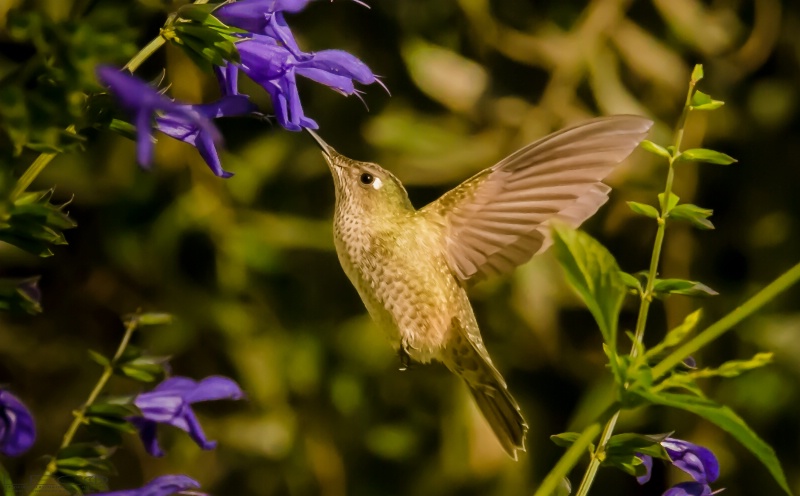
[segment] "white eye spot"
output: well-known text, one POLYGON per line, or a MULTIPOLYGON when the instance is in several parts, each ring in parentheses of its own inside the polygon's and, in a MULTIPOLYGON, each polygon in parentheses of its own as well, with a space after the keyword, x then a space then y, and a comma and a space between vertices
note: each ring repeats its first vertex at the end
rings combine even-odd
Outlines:
POLYGON ((381 180, 380 179, 376 177, 373 182, 372 185, 374 189, 379 190, 382 186, 383 185, 381 180))

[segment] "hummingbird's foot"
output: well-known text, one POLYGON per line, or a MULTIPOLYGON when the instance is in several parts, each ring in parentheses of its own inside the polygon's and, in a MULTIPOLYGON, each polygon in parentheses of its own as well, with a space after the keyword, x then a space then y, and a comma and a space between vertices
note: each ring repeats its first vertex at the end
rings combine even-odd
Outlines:
POLYGON ((411 364, 412 360, 408 352, 409 347, 410 348, 414 349, 404 341, 402 341, 398 350, 398 356, 400 360, 400 371, 405 371, 409 369, 411 364))

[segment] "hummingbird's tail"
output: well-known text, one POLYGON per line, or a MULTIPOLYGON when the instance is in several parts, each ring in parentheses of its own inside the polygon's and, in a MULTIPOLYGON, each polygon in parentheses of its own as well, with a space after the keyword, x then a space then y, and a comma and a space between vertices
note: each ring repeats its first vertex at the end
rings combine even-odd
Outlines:
POLYGON ((498 440, 506 452, 517 461, 517 450, 525 451, 524 443, 528 427, 521 413, 519 405, 508 390, 505 381, 499 371, 494 367, 488 354, 480 341, 480 336, 472 337, 464 329, 455 317, 451 323, 451 341, 448 347, 449 353, 445 354, 443 362, 451 370, 464 379, 478 407, 494 432, 498 440))
POLYGON ((519 406, 503 383, 473 385, 467 382, 470 391, 478 407, 494 432, 498 440, 506 452, 517 461, 517 450, 525 451, 524 442, 528 426, 521 414, 519 406))

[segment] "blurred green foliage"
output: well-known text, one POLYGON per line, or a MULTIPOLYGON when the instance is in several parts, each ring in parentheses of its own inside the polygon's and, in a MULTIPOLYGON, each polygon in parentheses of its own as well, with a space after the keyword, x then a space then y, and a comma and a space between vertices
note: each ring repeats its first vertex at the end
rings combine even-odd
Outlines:
MULTIPOLYGON (((97 61, 121 63, 154 36, 177 1, 10 0, 0 3, 0 119, 14 123, 14 133, 0 137, 0 164, 19 174, 37 154, 18 145, 30 139, 38 150, 85 147, 57 158, 35 184, 38 190, 55 189, 56 204, 74 198, 68 213, 80 226, 63 234, 70 245, 53 248, 55 255, 43 261, 7 244, 0 246, 0 276, 21 278, 41 273, 43 315, 3 315, 0 325, 0 382, 11 384, 37 417, 40 438, 27 458, 4 461, 14 481, 26 481, 42 472, 37 456, 53 453, 74 411, 100 373, 86 349, 111 353, 123 332, 119 316, 139 308, 175 314, 176 323, 139 336, 136 345, 158 355, 173 355, 172 372, 197 378, 220 373, 240 381, 250 401, 198 407, 208 436, 221 442, 216 451, 202 452, 183 435, 164 436, 167 458, 150 459, 134 437, 114 456, 121 473, 109 482, 113 488, 134 487, 160 473, 185 473, 201 481, 208 492, 223 495, 528 495, 563 452, 548 436, 583 427, 612 394, 598 330, 567 286, 552 254, 540 256, 507 278, 488 281, 473 289, 473 302, 487 345, 531 425, 527 454, 516 464, 505 456, 459 382, 439 366, 419 366, 400 373, 397 358, 369 319, 337 262, 331 234, 333 187, 320 155, 307 137, 247 119, 221 122, 228 146, 222 162, 237 175, 226 181, 213 176, 192 147, 168 139, 158 142, 154 172, 144 173, 135 163, 133 143, 115 135, 88 131, 84 141, 62 132, 94 83, 90 74, 97 61), (33 38, 16 33, 21 19, 40 27, 33 38), (44 67, 48 78, 29 78, 44 67)), ((320 134, 346 156, 382 163, 406 183, 417 207, 522 145, 569 122, 600 113, 638 113, 658 120, 653 140, 665 144, 682 105, 690 69, 696 61, 706 64, 705 91, 727 103, 714 113, 691 115, 685 139, 687 149, 702 146, 726 152, 740 161, 728 167, 681 165, 674 188, 683 201, 713 208, 714 231, 698 231, 677 222, 668 229, 660 277, 701 280, 721 294, 703 302, 705 323, 715 321, 798 260, 800 157, 800 4, 791 0, 656 1, 375 0, 370 11, 352 2, 316 2, 289 20, 303 49, 343 48, 363 59, 390 86, 392 98, 371 87, 364 106, 323 88, 301 83, 306 113, 320 123, 320 134)), ((695 358, 706 368, 762 350, 774 351, 774 364, 722 383, 710 378, 704 385, 710 397, 735 409, 779 454, 793 489, 800 492, 800 350, 797 288, 695 358)), ((625 201, 650 203, 663 184, 662 161, 639 151, 610 180, 616 192, 587 228, 609 247, 624 271, 634 272, 646 267, 655 228, 650 220, 630 212, 625 201)), ((732 496, 778 493, 766 470, 740 445, 709 424, 680 411, 650 408, 623 414, 617 432, 670 432, 713 449, 722 464, 721 486, 732 496)), ((192 102, 214 98, 217 85, 178 49, 167 47, 145 64, 139 74, 153 80, 165 66, 174 96, 192 102)), ((600 471, 593 494, 658 494, 679 475, 658 465, 652 482, 643 488, 622 472, 600 471)), ((678 325, 700 302, 675 295, 653 306, 649 338, 678 325)), ((624 307, 621 331, 633 328, 637 305, 631 298, 624 307)), ((248 80, 244 87, 267 110, 267 96, 248 80)), ((113 394, 136 392, 135 382, 113 381, 113 394)))

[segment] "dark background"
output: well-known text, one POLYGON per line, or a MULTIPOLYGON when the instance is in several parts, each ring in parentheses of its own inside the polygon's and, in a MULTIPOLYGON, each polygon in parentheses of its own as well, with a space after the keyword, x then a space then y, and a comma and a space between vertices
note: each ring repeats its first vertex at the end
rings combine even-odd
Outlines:
MULTIPOLYGON (((611 395, 599 334, 590 316, 567 286, 551 254, 545 254, 508 276, 483 283, 470 292, 487 346, 531 425, 527 451, 516 464, 505 456, 460 383, 437 364, 399 372, 399 361, 369 318, 338 264, 332 242, 333 186, 321 156, 308 137, 265 123, 237 118, 219 123, 228 143, 222 165, 237 175, 227 181, 213 177, 193 148, 161 136, 152 173, 136 166, 133 142, 106 132, 89 132, 86 150, 58 157, 35 184, 42 189, 56 185, 59 199, 75 198, 69 210, 79 224, 51 259, 42 260, 5 245, 0 246, 0 268, 5 275, 42 274, 44 314, 34 317, 6 317, 0 323, 0 377, 30 406, 38 421, 39 441, 25 458, 3 461, 16 482, 42 472, 41 456, 54 452, 71 418, 100 373, 87 358, 87 348, 111 354, 121 336, 120 315, 139 309, 174 313, 177 323, 137 334, 135 341, 155 353, 172 355, 173 373, 198 378, 218 373, 232 377, 247 391, 248 401, 197 406, 205 431, 220 447, 205 453, 180 432, 162 429, 167 458, 151 459, 132 436, 114 457, 121 474, 111 479, 112 488, 135 487, 159 474, 184 473, 201 481, 205 490, 217 495, 531 495, 563 451, 548 440, 553 433, 582 429, 611 395)), ((346 156, 379 163, 401 177, 418 207, 517 148, 568 123, 598 114, 637 113, 657 120, 652 140, 669 145, 694 62, 706 65, 700 89, 727 103, 720 111, 691 115, 684 144, 718 149, 740 160, 729 167, 687 164, 679 166, 674 190, 682 199, 714 210, 715 231, 696 231, 679 224, 669 226, 660 274, 702 281, 721 293, 712 299, 696 300, 675 296, 652 307, 646 341, 654 342, 701 304, 704 324, 712 323, 797 262, 800 168, 800 3, 791 0, 515 1, 509 0, 373 1, 369 10, 346 0, 314 2, 289 20, 303 50, 341 48, 361 57, 384 80, 392 95, 370 85, 363 104, 308 81, 299 83, 306 113, 320 123, 320 134, 346 156)), ((695 357, 703 367, 774 350, 775 364, 736 379, 703 383, 710 397, 733 407, 778 453, 793 489, 800 491, 799 290, 791 290, 695 357)), ((633 272, 647 268, 655 229, 654 221, 632 215, 624 201, 654 202, 667 174, 664 162, 638 151, 609 181, 615 189, 608 204, 584 227, 612 250, 623 269, 633 272)), ((779 494, 779 488, 753 456, 720 430, 684 412, 649 408, 624 413, 617 432, 669 433, 711 448, 720 460, 726 496, 779 494)), ((155 34, 173 5, 151 0, 136 2, 81 2, 86 14, 101 12, 129 28, 117 31, 118 38, 141 47, 155 34)), ((216 99, 216 84, 169 46, 146 63, 138 74, 150 80, 165 66, 173 97, 192 102, 216 99)), ((620 471, 600 470, 592 495, 656 495, 684 475, 656 463, 653 480, 642 488, 620 471)), ((0 27, 9 8, 23 6, 60 21, 71 13, 71 0, 1 1, 0 27)), ((29 56, 0 30, 0 77, 29 56)), ((267 95, 248 81, 243 86, 268 113, 267 95)), ((636 302, 629 300, 623 314, 623 329, 634 326, 636 302)), ((111 392, 136 392, 136 384, 115 379, 111 392)), ((26 151, 13 165, 19 175, 36 155, 26 151)), ((570 477, 577 488, 585 462, 570 477)))

